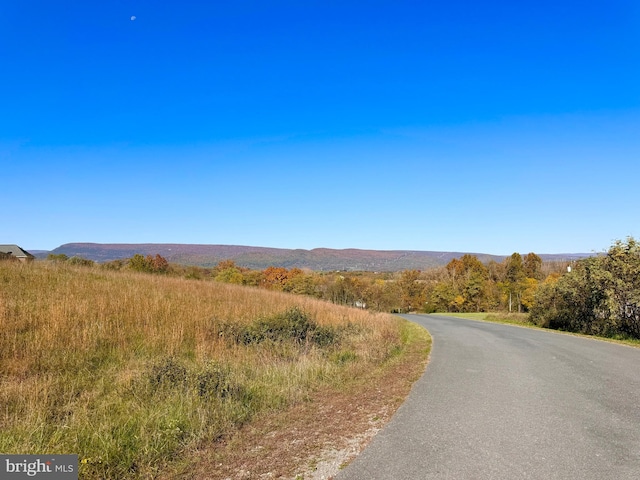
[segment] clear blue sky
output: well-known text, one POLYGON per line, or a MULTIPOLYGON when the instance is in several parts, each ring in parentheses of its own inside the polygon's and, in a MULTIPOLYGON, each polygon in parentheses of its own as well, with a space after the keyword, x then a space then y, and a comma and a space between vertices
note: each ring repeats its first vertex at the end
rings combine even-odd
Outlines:
POLYGON ((637 0, 581 1, 298 1, 28 1, 0 0, 0 201, 4 210, 0 222, 0 243, 17 243, 27 249, 51 249, 68 242, 237 244, 289 248, 344 248, 461 251, 499 254, 588 252, 606 250, 614 240, 640 236, 640 4, 637 0))

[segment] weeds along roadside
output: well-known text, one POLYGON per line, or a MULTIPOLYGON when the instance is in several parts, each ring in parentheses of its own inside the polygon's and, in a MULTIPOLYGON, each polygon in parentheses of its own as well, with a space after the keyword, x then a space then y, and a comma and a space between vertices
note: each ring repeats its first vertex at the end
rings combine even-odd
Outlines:
POLYGON ((134 478, 151 476, 195 445, 221 438, 261 412, 280 409, 305 399, 313 390, 344 385, 401 350, 400 320, 392 316, 345 308, 306 297, 211 282, 38 262, 27 264, 0 261, 0 451, 10 453, 79 453, 81 478, 134 478))

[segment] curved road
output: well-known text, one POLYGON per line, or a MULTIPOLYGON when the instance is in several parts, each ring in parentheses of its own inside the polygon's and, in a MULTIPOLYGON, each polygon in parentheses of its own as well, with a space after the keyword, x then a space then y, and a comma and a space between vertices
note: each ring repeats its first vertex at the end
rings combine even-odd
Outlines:
POLYGON ((432 315, 403 315, 408 319, 426 327, 433 337, 433 346, 429 365, 391 421, 350 465, 336 476, 336 480, 485 479, 497 480, 542 479, 640 479, 640 349, 545 331, 432 315))

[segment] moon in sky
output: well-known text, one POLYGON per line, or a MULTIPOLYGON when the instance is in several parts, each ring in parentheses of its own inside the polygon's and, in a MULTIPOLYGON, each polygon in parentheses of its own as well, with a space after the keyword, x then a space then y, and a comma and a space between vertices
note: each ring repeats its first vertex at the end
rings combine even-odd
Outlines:
POLYGON ((131 16, 130 19, 132 21, 136 20, 136 16, 131 16))

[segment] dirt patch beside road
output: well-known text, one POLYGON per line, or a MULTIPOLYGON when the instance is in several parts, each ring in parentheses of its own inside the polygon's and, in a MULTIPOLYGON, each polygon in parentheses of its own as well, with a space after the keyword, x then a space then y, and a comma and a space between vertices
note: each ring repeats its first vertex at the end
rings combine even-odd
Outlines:
POLYGON ((227 479, 234 480, 257 479, 297 479, 311 480, 330 479, 349 463, 368 443, 373 436, 386 424, 408 394, 413 383, 423 374, 431 341, 426 331, 422 330, 400 358, 396 358, 382 369, 370 374, 345 391, 316 392, 307 402, 296 405, 284 412, 258 419, 240 430, 232 438, 214 445, 207 446, 195 453, 181 474, 171 475, 164 478, 199 479, 227 479))

